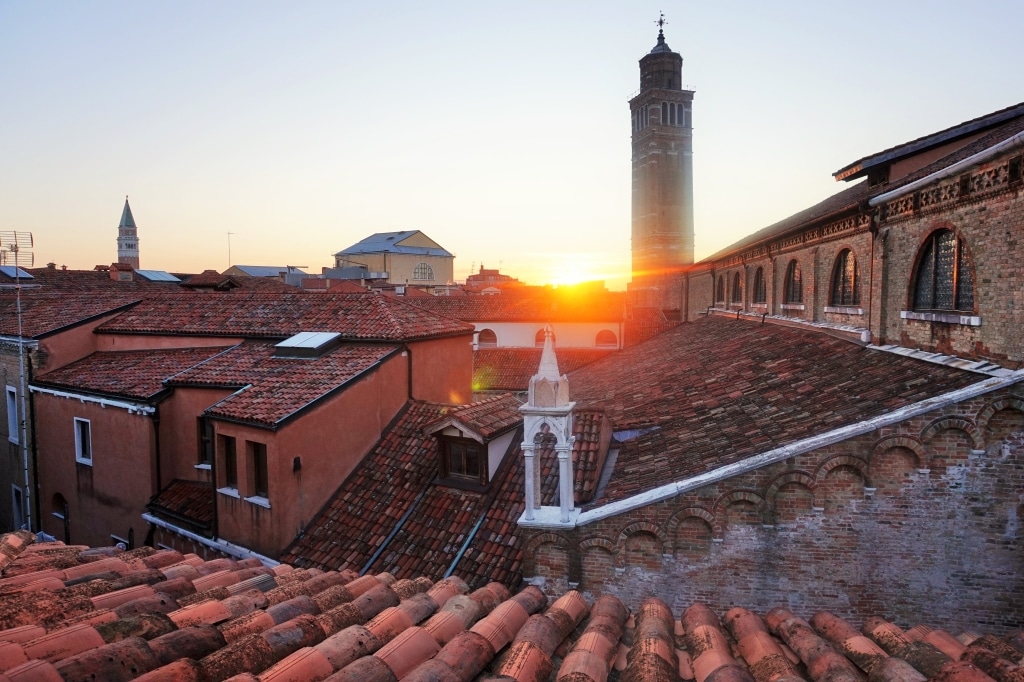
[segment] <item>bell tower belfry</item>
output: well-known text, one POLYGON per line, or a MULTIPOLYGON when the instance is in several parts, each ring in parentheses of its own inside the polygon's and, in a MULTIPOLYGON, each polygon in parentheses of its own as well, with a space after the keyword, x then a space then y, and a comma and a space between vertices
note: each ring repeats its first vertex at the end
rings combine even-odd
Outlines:
POLYGON ((693 176, 692 153, 692 103, 695 92, 682 86, 682 57, 666 44, 663 29, 665 22, 663 14, 657 22, 659 30, 655 47, 640 60, 640 91, 629 101, 632 129, 632 288, 658 288, 660 282, 694 260, 693 176))
POLYGON ((136 226, 127 197, 126 198, 118 230, 117 247, 117 263, 126 264, 137 270, 140 266, 139 251, 139 244, 136 226))

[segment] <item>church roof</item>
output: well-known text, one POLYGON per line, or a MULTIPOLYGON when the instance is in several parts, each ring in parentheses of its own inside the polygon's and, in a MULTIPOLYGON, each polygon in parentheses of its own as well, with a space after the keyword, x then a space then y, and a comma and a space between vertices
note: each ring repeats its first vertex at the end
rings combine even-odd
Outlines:
POLYGON ((679 326, 652 339, 585 366, 569 376, 573 397, 579 408, 600 408, 606 413, 615 432, 636 431, 622 447, 605 493, 595 504, 602 504, 708 471, 845 426, 852 425, 982 381, 988 376, 868 348, 814 330, 714 316, 679 326))
POLYGON ((126 198, 119 227, 125 227, 136 228, 136 226, 128 200, 127 195, 126 198))
MULTIPOLYGON (((995 118, 997 124, 973 130, 982 133, 980 137, 921 168, 891 182, 869 187, 867 181, 863 180, 811 206, 745 237, 699 262, 709 265, 757 244, 798 232, 813 225, 856 213, 864 207, 869 199, 912 183, 985 150, 1019 133, 1024 131, 1024 104, 989 115, 995 118), (1005 114, 1008 118, 999 118, 1005 114)), ((866 158, 875 158, 878 162, 872 165, 881 165, 881 158, 888 156, 890 162, 900 156, 911 155, 903 146, 911 148, 920 141, 927 141, 933 136, 927 136, 866 158)), ((940 136, 959 127, 955 126, 934 135, 940 136)), ((846 179, 859 178, 861 174, 850 174, 846 179)), ((920 153, 926 147, 914 148, 913 153, 920 153)), ((970 121, 959 125, 968 126, 974 122, 970 121)), ((974 121, 988 120, 987 116, 974 121)))
MULTIPOLYGON (((474 351, 474 366, 473 385, 474 391, 526 391, 531 377, 536 373, 541 357, 542 348, 485 348, 474 351)), ((605 357, 615 351, 606 349, 588 348, 560 348, 556 351, 561 372, 570 373, 585 365, 605 357)))
POLYGON ((285 564, 269 567, 254 558, 205 560, 195 554, 145 547, 127 550, 34 542, 30 533, 0 535, 2 674, 11 679, 225 680, 230 679, 401 679, 411 681, 493 679, 568 680, 841 679, 1009 679, 1024 659, 1024 637, 1019 631, 1003 637, 942 628, 942 622, 905 629, 878 616, 855 622, 826 611, 821 594, 801 599, 797 613, 781 606, 762 614, 739 605, 715 609, 701 603, 669 605, 651 595, 639 603, 627 603, 609 594, 594 598, 573 589, 550 597, 534 586, 507 588, 482 576, 476 589, 457 577, 434 580, 421 576, 398 579, 392 573, 304 569, 285 564))
POLYGON ((335 254, 335 256, 380 253, 388 253, 421 255, 445 257, 455 257, 450 252, 440 246, 432 247, 401 244, 407 239, 417 234, 424 234, 418 230, 399 231, 376 233, 335 254))

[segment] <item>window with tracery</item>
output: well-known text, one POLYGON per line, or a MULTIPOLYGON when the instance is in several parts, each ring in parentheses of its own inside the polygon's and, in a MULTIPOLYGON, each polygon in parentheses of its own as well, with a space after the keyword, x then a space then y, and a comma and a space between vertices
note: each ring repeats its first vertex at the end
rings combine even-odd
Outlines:
POLYGON ((859 293, 858 270, 855 257, 850 249, 843 249, 837 257, 833 269, 830 302, 832 306, 854 306, 859 305, 859 293))
POLYGON ((765 282, 763 268, 758 267, 755 273, 752 295, 752 303, 766 303, 767 299, 765 282))
POLYGON ((416 265, 413 272, 413 280, 433 280, 434 276, 432 268, 429 264, 422 262, 416 265))
POLYGON ((965 242, 951 230, 943 229, 932 233, 920 249, 917 264, 913 300, 914 310, 927 311, 932 310, 974 312, 973 289, 974 281, 972 264, 965 242))
POLYGON ((732 295, 731 299, 733 303, 742 303, 742 292, 740 275, 738 272, 734 274, 732 288, 732 295))
POLYGON ((786 272, 784 282, 783 302, 789 304, 797 304, 802 303, 802 283, 800 267, 798 261, 794 259, 788 264, 786 272))
POLYGON ((725 287, 724 276, 718 276, 717 289, 715 301, 723 303, 725 302, 725 287))

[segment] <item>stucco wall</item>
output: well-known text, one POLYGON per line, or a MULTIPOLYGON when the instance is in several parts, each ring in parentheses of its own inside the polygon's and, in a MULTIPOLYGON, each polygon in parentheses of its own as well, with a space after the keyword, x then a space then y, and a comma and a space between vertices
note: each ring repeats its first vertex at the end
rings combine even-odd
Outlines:
POLYGON ((63 522, 54 516, 54 496, 59 493, 67 500, 69 507, 70 538, 73 543, 100 546, 112 545, 111 533, 126 539, 133 528, 137 545, 145 538, 146 525, 140 516, 151 495, 155 492, 154 429, 151 417, 129 413, 126 409, 35 393, 40 479, 41 526, 43 530, 60 539, 64 538, 63 522), (74 417, 89 419, 92 438, 92 465, 76 462, 74 417))
POLYGON ((452 404, 463 404, 472 401, 473 339, 471 333, 467 335, 409 343, 408 347, 412 357, 412 397, 419 400, 452 404))
MULTIPOLYGON (((597 348, 596 338, 599 332, 606 330, 614 334, 617 342, 617 347, 621 347, 622 339, 622 322, 551 322, 551 326, 556 336, 556 348, 597 348)), ((541 322, 472 322, 477 332, 483 329, 491 329, 497 336, 497 347, 535 347, 536 334, 544 329, 547 323, 541 322)))

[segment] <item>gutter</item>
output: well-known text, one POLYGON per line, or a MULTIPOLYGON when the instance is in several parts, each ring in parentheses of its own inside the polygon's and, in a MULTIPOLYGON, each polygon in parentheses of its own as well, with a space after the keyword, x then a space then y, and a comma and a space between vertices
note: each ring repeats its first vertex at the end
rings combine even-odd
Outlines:
POLYGON ((112 407, 126 409, 130 414, 150 415, 154 414, 156 408, 152 406, 120 400, 111 399, 69 392, 46 388, 35 385, 29 387, 30 392, 35 393, 41 393, 66 398, 79 400, 84 403, 95 403, 99 404, 103 407, 112 407))
POLYGON ((945 178, 958 175, 961 171, 984 162, 1018 146, 1024 145, 1024 132, 1020 132, 1007 139, 971 156, 908 184, 870 199, 868 203, 872 208, 945 178))
MULTIPOLYGON (((664 485, 644 493, 610 503, 601 507, 581 512, 570 524, 544 524, 545 528, 562 529, 586 525, 691 491, 778 462, 898 423, 948 405, 977 397, 1024 381, 1024 370, 1019 370, 1005 377, 994 377, 975 384, 898 409, 879 416, 840 428, 762 453, 699 475, 664 485)), ((531 528, 542 527, 530 524, 531 528)))
POLYGON ((142 513, 142 518, 149 523, 187 538, 202 545, 240 559, 251 558, 256 558, 265 565, 272 568, 278 566, 280 562, 238 545, 219 539, 212 539, 204 537, 163 520, 148 513, 142 513))

